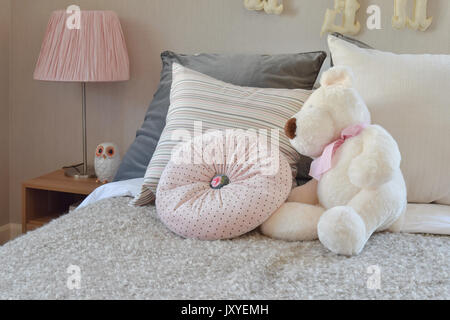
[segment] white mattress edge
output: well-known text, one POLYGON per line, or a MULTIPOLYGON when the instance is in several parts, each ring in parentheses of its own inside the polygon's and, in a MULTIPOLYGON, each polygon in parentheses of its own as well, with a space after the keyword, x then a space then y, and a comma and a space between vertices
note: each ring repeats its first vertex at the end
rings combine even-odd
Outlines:
MULTIPOLYGON (((403 223, 400 231, 407 233, 426 233, 433 234, 450 235, 450 206, 435 204, 408 204, 403 223)), ((145 178, 139 178, 123 181, 110 183, 99 187, 82 202, 76 210, 83 208, 96 202, 105 199, 116 197, 135 197, 140 191, 145 178)))

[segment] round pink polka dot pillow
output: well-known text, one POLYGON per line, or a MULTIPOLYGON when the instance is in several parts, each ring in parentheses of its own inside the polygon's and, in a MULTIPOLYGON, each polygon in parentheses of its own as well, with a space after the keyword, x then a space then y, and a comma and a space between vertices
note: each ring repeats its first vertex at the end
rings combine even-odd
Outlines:
POLYGON ((242 235, 256 228, 269 218, 286 200, 292 187, 292 176, 291 169, 286 159, 279 151, 279 146, 267 144, 266 139, 256 135, 228 129, 226 133, 216 132, 203 135, 181 145, 172 152, 171 160, 162 174, 156 193, 156 205, 158 214, 162 222, 171 230, 182 237, 206 240, 229 239, 242 235))

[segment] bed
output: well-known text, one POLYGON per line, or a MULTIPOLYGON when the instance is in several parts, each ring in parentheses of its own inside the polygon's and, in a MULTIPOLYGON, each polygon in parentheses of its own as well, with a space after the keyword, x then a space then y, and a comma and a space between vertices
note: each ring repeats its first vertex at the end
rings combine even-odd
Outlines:
POLYGON ((339 256, 327 251, 318 241, 306 242, 287 242, 270 239, 260 234, 257 230, 233 240, 207 241, 183 239, 170 232, 158 219, 154 206, 130 207, 128 197, 115 197, 97 201, 58 219, 43 227, 18 238, 0 247, 0 299, 284 299, 450 299, 450 254, 449 250, 450 238, 446 236, 396 233, 385 233, 375 234, 361 255, 350 258, 339 256), (67 283, 70 279, 69 266, 79 266, 80 278, 80 289, 69 289, 67 283))
MULTIPOLYGON (((263 236, 258 229, 232 240, 204 241, 182 238, 169 231, 158 218, 155 207, 151 204, 140 207, 130 205, 130 199, 140 193, 147 167, 158 147, 166 122, 170 101, 173 62, 179 63, 224 81, 234 81, 235 85, 263 88, 312 89, 326 55, 324 52, 274 56, 220 55, 179 55, 166 51, 162 56, 163 67, 160 85, 150 106, 143 125, 121 164, 115 182, 99 188, 86 199, 76 210, 0 247, 0 299, 450 299, 450 209, 448 197, 448 150, 426 140, 436 141, 422 133, 435 129, 434 133, 446 132, 450 126, 440 121, 448 111, 446 99, 439 105, 442 110, 432 113, 423 108, 416 110, 416 119, 425 129, 410 121, 404 121, 403 116, 413 114, 399 108, 411 105, 383 104, 396 106, 401 121, 391 122, 392 110, 381 108, 385 113, 379 122, 393 125, 392 130, 400 130, 398 137, 405 141, 406 174, 410 177, 409 193, 411 202, 431 203, 438 202, 442 204, 409 204, 400 233, 375 233, 361 254, 350 258, 336 255, 326 249, 319 241, 293 242, 280 241, 263 236), (426 153, 415 147, 418 139, 412 139, 413 133, 424 137, 423 146, 433 148, 434 153, 426 153), (443 127, 436 127, 431 120, 437 121, 443 127), (424 158, 424 154, 437 154, 437 156, 424 158), (404 122, 409 126, 397 125, 404 122)), ((310 163, 309 159, 300 159, 296 179, 306 178, 310 163)), ((332 59, 338 65, 346 55, 336 55, 332 59)), ((367 85, 366 91, 373 92, 369 79, 359 82, 367 85)), ((384 91, 375 98, 388 96, 384 91)), ((374 75, 363 70, 360 75, 374 75)), ((444 69, 442 78, 449 77, 444 69)), ((363 53, 373 55, 375 50, 363 53)))

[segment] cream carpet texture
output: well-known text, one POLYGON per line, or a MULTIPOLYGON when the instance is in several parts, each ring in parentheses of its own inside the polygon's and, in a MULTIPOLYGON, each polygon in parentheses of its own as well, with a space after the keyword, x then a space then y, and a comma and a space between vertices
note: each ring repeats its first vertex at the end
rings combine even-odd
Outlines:
POLYGON ((256 231, 235 240, 209 242, 183 239, 173 234, 159 222, 154 207, 133 208, 128 206, 129 198, 118 198, 102 201, 56 220, 44 227, 19 238, 0 247, 0 299, 450 299, 450 237, 384 233, 373 236, 360 256, 348 258, 328 252, 318 241, 289 243, 266 238, 256 231))

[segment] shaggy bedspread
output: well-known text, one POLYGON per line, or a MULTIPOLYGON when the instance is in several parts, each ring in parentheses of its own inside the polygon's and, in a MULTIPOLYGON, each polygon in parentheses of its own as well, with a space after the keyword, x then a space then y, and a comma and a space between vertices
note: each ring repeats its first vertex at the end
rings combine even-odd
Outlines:
POLYGON ((319 242, 286 242, 273 240, 263 236, 256 231, 234 240, 209 242, 183 239, 171 233, 158 220, 154 207, 134 208, 128 207, 128 198, 117 198, 103 201, 62 217, 42 228, 30 233, 0 247, 0 299, 230 299, 414 299, 425 298, 450 299, 450 237, 383 233, 374 235, 360 256, 350 258, 336 255, 326 250, 319 242), (80 289, 68 289, 67 282, 70 276, 67 272, 70 265, 78 266, 80 273, 80 289))

